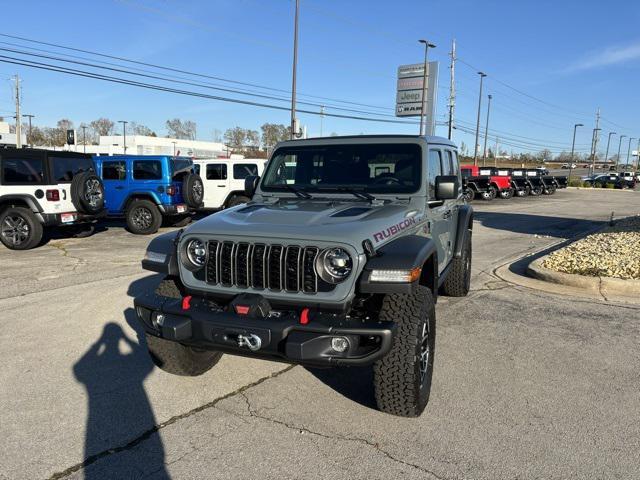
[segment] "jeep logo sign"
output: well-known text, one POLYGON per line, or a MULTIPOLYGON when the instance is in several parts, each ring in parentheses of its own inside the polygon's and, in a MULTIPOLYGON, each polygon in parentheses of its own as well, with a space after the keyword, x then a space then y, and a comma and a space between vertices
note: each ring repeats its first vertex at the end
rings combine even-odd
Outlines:
POLYGON ((75 130, 71 129, 68 129, 66 132, 66 143, 69 145, 74 145, 75 143, 75 130))

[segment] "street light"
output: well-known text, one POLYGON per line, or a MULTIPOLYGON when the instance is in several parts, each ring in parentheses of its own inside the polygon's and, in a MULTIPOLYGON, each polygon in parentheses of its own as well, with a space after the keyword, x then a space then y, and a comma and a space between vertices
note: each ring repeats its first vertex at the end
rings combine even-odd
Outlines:
POLYGON ((489 123, 490 108, 491 104, 492 95, 490 93, 488 96, 488 106, 486 120, 485 132, 484 139, 483 160, 483 166, 486 166, 487 146, 488 129, 489 123))
POLYGON ((625 170, 629 169, 628 168, 630 151, 631 145, 631 141, 637 138, 633 137, 630 137, 629 140, 627 156, 627 158, 625 166, 625 170))
POLYGON ((86 153, 86 131, 87 127, 86 125, 82 125, 81 128, 83 131, 83 153, 86 153))
POLYGON ((299 0, 296 0, 295 5, 294 32, 293 64, 292 69, 292 85, 291 108, 291 127, 290 138, 293 139, 297 136, 296 105, 296 86, 297 64, 298 35, 299 11, 299 0))
POLYGON ((620 158, 621 145, 623 138, 624 138, 628 137, 625 135, 621 135, 619 138, 619 146, 615 164, 616 168, 616 172, 618 170, 618 166, 620 158))
POLYGON ((478 105, 476 130, 474 150, 474 166, 477 166, 478 147, 479 135, 480 122, 481 106, 483 80, 487 75, 482 72, 478 72, 478 75, 480 75, 480 88, 478 105))
POLYGON ((175 158, 176 154, 176 146, 177 142, 175 141, 170 142, 173 144, 173 155, 175 158))
POLYGON ((568 182, 569 180, 570 182, 572 173, 574 161, 574 157, 575 143, 576 133, 577 127, 581 127, 585 125, 583 124, 578 123, 580 124, 574 124, 574 128, 572 146, 570 160, 569 170, 569 175, 568 182))
POLYGON ((127 125, 128 121, 118 121, 118 123, 122 123, 123 125, 123 144, 124 154, 126 155, 127 146, 126 145, 126 123, 127 125))
POLYGON ((421 109, 420 122, 420 135, 426 135, 426 128, 425 124, 426 114, 426 105, 428 86, 428 49, 437 47, 435 45, 424 39, 420 39, 419 42, 425 45, 424 61, 423 72, 423 81, 421 109))
POLYGON ((605 163, 608 163, 608 156, 610 143, 611 137, 612 135, 616 135, 618 133, 614 132, 610 132, 608 136, 608 140, 606 149, 605 158, 605 163))
POLYGON ((636 162, 636 166, 635 170, 637 171, 638 170, 638 166, 640 163, 640 137, 638 140, 637 153, 636 158, 637 156, 636 162))

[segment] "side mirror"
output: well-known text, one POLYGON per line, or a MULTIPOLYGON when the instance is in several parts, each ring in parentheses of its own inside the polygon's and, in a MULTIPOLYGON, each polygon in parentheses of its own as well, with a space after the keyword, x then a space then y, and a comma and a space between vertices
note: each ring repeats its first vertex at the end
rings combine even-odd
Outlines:
POLYGON ((458 198, 459 190, 459 181, 457 176, 453 175, 442 175, 436 177, 436 200, 440 201, 443 200, 455 199, 458 198))
POLYGON ((246 177, 245 180, 244 188, 245 194, 247 197, 252 198, 257 188, 257 186, 260 178, 261 177, 252 175, 246 177))

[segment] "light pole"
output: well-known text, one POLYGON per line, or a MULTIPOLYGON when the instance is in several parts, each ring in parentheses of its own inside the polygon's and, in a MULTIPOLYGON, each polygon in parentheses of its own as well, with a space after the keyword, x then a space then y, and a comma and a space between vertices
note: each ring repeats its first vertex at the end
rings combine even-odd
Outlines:
POLYGON ((176 141, 172 141, 173 147, 173 155, 175 158, 176 154, 176 146, 177 142, 176 141))
POLYGON ((625 166, 625 170, 629 169, 628 168, 629 158, 630 155, 631 141, 637 138, 633 137, 629 137, 629 141, 628 148, 627 157, 625 166))
POLYGON ((86 131, 87 127, 86 125, 82 125, 81 128, 83 131, 83 153, 86 153, 86 131))
POLYGON ((626 135, 621 135, 619 138, 619 146, 615 164, 616 168, 616 172, 618 170, 618 166, 620 159, 621 144, 623 139, 627 137, 626 135))
POLYGON ((474 166, 477 166, 478 148, 479 134, 480 122, 481 106, 482 94, 483 80, 487 75, 482 72, 478 72, 478 75, 480 75, 480 88, 478 105, 476 130, 474 150, 474 166))
POLYGON ((295 5, 294 34, 293 58, 292 75, 292 85, 291 108, 291 127, 290 138, 293 139, 297 136, 296 105, 296 86, 297 64, 298 35, 299 5, 299 0, 296 0, 295 5))
POLYGON ((34 146, 32 144, 32 118, 36 117, 35 116, 35 115, 28 114, 24 114, 21 116, 28 117, 29 126, 28 130, 27 139, 27 143, 30 147, 34 146))
POLYGON ((435 45, 424 39, 420 39, 419 42, 425 45, 423 72, 422 100, 421 103, 420 128, 419 135, 426 135, 426 109, 428 86, 428 49, 437 47, 435 45))
POLYGON ((575 140, 577 127, 581 127, 585 125, 582 124, 574 124, 574 128, 572 146, 570 159, 569 170, 570 168, 568 181, 572 180, 571 179, 574 161, 575 140))
POLYGON ((610 143, 611 137, 612 135, 616 135, 618 133, 614 132, 610 132, 608 135, 608 139, 607 144, 605 156, 605 163, 608 163, 608 156, 610 143))
POLYGON ((483 160, 483 166, 486 166, 487 146, 488 128, 489 124, 490 108, 491 104, 492 96, 490 93, 488 96, 488 106, 486 118, 486 122, 484 139, 483 160))
POLYGON ((126 123, 127 125, 128 121, 118 121, 118 123, 122 123, 123 125, 123 144, 124 154, 126 155, 127 146, 126 145, 126 123))
POLYGON ((636 158, 637 156, 636 162, 636 166, 635 170, 637 171, 638 170, 638 166, 640 163, 640 137, 638 140, 637 153, 636 158))

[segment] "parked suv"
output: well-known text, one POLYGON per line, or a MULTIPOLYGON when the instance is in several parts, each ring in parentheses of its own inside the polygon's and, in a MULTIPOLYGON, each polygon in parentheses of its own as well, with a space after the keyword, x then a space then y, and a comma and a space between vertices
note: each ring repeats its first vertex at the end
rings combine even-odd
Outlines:
POLYGON ((262 176, 266 159, 198 159, 194 161, 196 173, 200 174, 204 184, 204 192, 203 209, 216 210, 232 207, 249 201, 244 192, 244 181, 249 176, 262 176))
POLYGON ((85 234, 93 232, 91 224, 106 213, 104 209, 104 190, 102 182, 95 172, 95 166, 90 156, 76 153, 30 149, 2 148, 0 152, 0 240, 6 247, 16 250, 32 249, 41 243, 45 227, 89 225, 84 230, 85 234))
POLYGON ((142 267, 166 275, 157 290, 144 292, 135 299, 136 312, 146 333, 149 352, 156 365, 171 374, 201 375, 217 363, 223 352, 315 366, 364 365, 373 364, 375 395, 380 410, 402 416, 419 416, 428 402, 433 370, 436 323, 435 304, 439 293, 452 296, 466 296, 470 287, 472 247, 472 208, 463 201, 456 146, 445 138, 402 135, 380 135, 286 141, 277 145, 262 178, 247 177, 245 194, 253 200, 202 219, 183 230, 160 235, 149 244, 142 267))
POLYGON ((120 216, 124 215, 128 229, 134 234, 151 234, 156 232, 162 224, 163 218, 172 226, 183 226, 189 223, 195 210, 201 207, 204 196, 204 187, 202 179, 195 173, 193 161, 189 158, 166 156, 124 156, 96 156, 95 160, 98 172, 104 182, 107 212, 111 216, 120 216))

